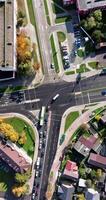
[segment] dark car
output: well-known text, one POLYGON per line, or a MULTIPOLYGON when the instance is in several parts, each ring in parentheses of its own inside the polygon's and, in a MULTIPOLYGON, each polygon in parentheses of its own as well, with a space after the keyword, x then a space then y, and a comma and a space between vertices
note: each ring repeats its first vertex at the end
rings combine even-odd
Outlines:
POLYGON ((106 59, 106 55, 105 56, 104 54, 103 59, 106 59))

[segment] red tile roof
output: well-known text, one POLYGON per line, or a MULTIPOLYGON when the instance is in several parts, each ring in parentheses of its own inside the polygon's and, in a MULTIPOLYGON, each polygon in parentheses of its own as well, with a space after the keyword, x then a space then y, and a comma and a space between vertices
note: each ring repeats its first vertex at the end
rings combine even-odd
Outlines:
POLYGON ((78 178, 78 167, 75 162, 73 162, 69 160, 68 159, 66 166, 64 170, 64 174, 65 176, 69 176, 74 178, 78 178))

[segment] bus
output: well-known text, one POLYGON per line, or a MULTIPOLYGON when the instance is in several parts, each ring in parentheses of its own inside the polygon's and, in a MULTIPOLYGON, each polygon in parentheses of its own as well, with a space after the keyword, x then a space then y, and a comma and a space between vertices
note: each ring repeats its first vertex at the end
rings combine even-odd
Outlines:
POLYGON ((46 108, 45 106, 42 106, 40 117, 40 126, 43 126, 44 122, 44 119, 46 108))

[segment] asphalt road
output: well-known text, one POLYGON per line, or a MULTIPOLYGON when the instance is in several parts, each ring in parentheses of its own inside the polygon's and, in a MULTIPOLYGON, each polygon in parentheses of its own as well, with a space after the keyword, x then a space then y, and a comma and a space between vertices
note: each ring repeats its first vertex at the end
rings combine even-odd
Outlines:
POLYGON ((18 112, 24 114, 35 123, 36 119, 29 111, 32 110, 40 109, 44 105, 49 106, 49 108, 52 112, 52 118, 49 135, 49 141, 47 145, 46 159, 46 163, 44 167, 42 183, 42 185, 40 193, 40 200, 44 200, 44 195, 46 190, 48 177, 53 160, 55 155, 58 138, 60 124, 62 115, 67 108, 78 105, 90 103, 93 103, 106 100, 106 97, 101 95, 101 92, 106 86, 105 76, 96 76, 91 78, 83 80, 78 84, 74 83, 58 82, 60 83, 53 83, 42 85, 38 88, 29 90, 25 90, 20 92, 15 92, 11 94, 0 94, 0 113, 11 112, 18 112), (50 103, 52 99, 58 92, 60 96, 53 104, 50 103))

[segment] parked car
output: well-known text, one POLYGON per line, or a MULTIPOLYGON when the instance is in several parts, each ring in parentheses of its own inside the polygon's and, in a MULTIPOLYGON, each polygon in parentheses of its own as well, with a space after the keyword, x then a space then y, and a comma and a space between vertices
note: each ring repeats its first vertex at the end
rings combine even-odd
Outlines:
POLYGON ((104 96, 106 95, 106 90, 104 90, 100 93, 104 96))
POLYGON ((106 53, 103 57, 103 59, 106 59, 106 53))

